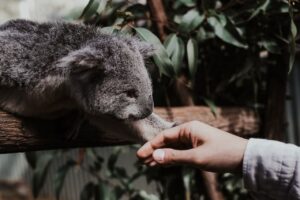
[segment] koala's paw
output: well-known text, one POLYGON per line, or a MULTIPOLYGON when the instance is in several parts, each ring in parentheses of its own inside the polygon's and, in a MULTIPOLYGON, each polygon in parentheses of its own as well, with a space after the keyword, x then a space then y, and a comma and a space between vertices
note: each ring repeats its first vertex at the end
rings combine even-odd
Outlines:
POLYGON ((85 120, 85 117, 83 113, 79 112, 71 112, 65 119, 62 123, 63 123, 64 129, 65 130, 64 133, 66 140, 70 141, 74 140, 78 137, 80 129, 82 125, 85 120))
POLYGON ((67 130, 65 134, 66 140, 71 141, 75 140, 78 136, 79 135, 79 131, 81 127, 81 124, 75 124, 68 130, 67 130))

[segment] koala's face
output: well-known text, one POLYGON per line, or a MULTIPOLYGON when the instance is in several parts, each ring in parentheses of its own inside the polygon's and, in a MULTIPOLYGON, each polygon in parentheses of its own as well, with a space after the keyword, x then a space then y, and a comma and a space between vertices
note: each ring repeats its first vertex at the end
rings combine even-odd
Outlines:
POLYGON ((71 95, 75 98, 80 107, 84 109, 88 114, 96 116, 105 115, 109 115, 115 118, 123 120, 131 119, 135 120, 142 119, 148 116, 152 113, 153 107, 152 88, 151 83, 144 61, 145 57, 149 56, 154 51, 151 45, 136 40, 115 38, 108 40, 102 40, 75 52, 64 60, 70 60, 70 56, 72 57, 70 78, 70 82, 69 86, 71 91, 71 95))

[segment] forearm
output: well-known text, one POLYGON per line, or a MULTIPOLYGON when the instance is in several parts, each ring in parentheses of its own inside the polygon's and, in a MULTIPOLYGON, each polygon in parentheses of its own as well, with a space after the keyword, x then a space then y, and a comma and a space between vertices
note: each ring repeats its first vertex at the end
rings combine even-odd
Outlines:
POLYGON ((266 195, 275 199, 300 199, 300 148, 294 145, 272 141, 257 139, 250 139, 245 152, 243 164, 243 170, 245 186, 252 192, 259 193, 266 195))

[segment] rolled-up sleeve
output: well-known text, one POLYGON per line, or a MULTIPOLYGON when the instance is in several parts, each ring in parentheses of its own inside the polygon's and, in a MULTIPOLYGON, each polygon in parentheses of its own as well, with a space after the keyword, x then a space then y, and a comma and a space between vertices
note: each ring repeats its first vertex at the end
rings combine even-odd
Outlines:
POLYGON ((249 191, 255 193, 257 197, 260 193, 263 199, 275 199, 281 200, 285 199, 290 200, 300 200, 300 148, 294 145, 273 141, 261 139, 250 139, 245 152, 243 163, 243 174, 245 186, 249 191))

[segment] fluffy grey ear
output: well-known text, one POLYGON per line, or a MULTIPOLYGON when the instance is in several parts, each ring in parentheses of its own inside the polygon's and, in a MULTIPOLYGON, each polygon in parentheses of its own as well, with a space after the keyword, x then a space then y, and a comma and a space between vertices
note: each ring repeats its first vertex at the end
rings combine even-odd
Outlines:
POLYGON ((86 72, 92 70, 101 69, 102 63, 102 59, 99 57, 94 53, 93 53, 91 49, 81 49, 83 50, 79 50, 72 52, 66 56, 59 60, 58 66, 61 67, 65 67, 69 69, 71 75, 72 74, 78 74, 86 72))
POLYGON ((72 67, 71 72, 73 74, 78 74, 86 72, 93 70, 97 70, 101 69, 101 62, 95 58, 82 58, 78 60, 76 60, 72 63, 72 67))
POLYGON ((157 48, 152 44, 147 43, 145 42, 139 41, 137 45, 139 51, 143 57, 144 58, 146 59, 147 58, 151 57, 156 52, 157 48))
POLYGON ((155 45, 142 41, 138 38, 134 37, 125 37, 121 39, 124 39, 125 41, 129 46, 129 47, 139 51, 141 55, 142 55, 144 59, 146 59, 150 57, 155 53, 158 48, 155 47, 155 45))

